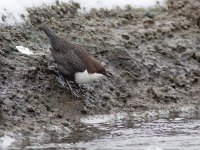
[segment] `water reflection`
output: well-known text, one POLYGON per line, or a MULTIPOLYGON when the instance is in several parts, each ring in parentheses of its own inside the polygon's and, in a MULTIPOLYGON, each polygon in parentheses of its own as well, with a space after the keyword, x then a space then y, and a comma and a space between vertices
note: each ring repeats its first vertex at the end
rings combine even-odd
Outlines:
POLYGON ((176 118, 171 118, 165 115, 158 116, 151 112, 145 113, 138 112, 131 114, 123 113, 107 115, 100 115, 87 117, 81 119, 81 123, 72 130, 67 136, 63 137, 57 138, 47 133, 41 134, 37 136, 33 137, 29 136, 28 137, 24 137, 20 144, 15 143, 10 146, 14 148, 33 149, 70 149, 75 150, 79 149, 96 150, 128 150, 126 149, 136 150, 199 150, 200 144, 200 120, 198 116, 190 116, 190 118, 186 115, 180 115, 176 118))

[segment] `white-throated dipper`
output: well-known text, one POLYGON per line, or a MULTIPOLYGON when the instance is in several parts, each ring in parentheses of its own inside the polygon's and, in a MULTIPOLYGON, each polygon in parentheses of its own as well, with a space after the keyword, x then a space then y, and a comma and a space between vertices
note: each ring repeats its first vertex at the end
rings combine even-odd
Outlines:
POLYGON ((57 64, 57 68, 59 72, 60 73, 67 84, 71 92, 75 95, 75 94, 68 81, 72 81, 79 85, 80 84, 90 83, 96 80, 100 79, 105 76, 110 76, 110 73, 108 73, 103 65, 99 62, 90 54, 82 47, 72 43, 61 37, 60 37, 53 32, 50 28, 45 25, 44 25, 40 27, 46 34, 50 40, 50 41, 52 48, 50 48, 53 57, 56 64, 57 64))

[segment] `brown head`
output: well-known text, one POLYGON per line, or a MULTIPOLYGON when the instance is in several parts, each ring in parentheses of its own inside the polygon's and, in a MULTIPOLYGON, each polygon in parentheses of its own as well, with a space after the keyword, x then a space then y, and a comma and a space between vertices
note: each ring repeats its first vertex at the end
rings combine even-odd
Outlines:
POLYGON ((100 63, 96 65, 96 73, 102 74, 106 76, 106 68, 102 65, 100 63))
POLYGON ((84 62, 86 67, 88 71, 88 73, 98 73, 103 75, 107 77, 111 77, 113 75, 106 70, 106 65, 101 63, 91 55, 87 52, 83 53, 83 52, 82 50, 79 54, 79 56, 83 62, 84 62))
POLYGON ((97 62, 96 61, 94 69, 95 67, 96 71, 95 72, 103 75, 107 77, 112 77, 112 74, 106 70, 106 68, 105 64, 104 64, 97 62))

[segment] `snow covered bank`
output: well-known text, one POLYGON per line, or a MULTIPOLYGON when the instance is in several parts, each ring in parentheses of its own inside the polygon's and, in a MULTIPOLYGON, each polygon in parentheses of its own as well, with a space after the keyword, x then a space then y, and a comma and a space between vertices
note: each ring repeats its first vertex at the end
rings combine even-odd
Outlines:
POLYGON ((1 18, 0 20, 0 24, 9 25, 14 25, 12 24, 23 22, 24 20, 22 16, 23 14, 26 17, 28 14, 29 13, 25 10, 30 7, 35 7, 42 6, 44 4, 49 5, 54 3, 56 1, 54 0, 36 0, 32 1, 26 0, 16 0, 18 1, 12 0, 1 0, 0 7, 0 14, 1 18))
MULTIPOLYGON (((0 24, 3 25, 12 25, 16 23, 20 23, 23 22, 26 17, 27 17, 28 13, 26 10, 28 8, 33 7, 37 7, 41 6, 54 4, 57 1, 55 0, 36 0, 32 1, 28 0, 20 0, 16 1, 10 0, 1 0, 0 7, 0 17, 1 15, 0 24)), ((83 8, 87 11, 88 11, 92 8, 97 8, 97 9, 101 8, 105 8, 110 9, 117 6, 122 7, 129 5, 136 7, 141 7, 145 8, 154 6, 158 3, 162 5, 164 4, 165 0, 108 0, 72 0, 75 2, 80 3, 81 8, 83 8)), ((58 1, 68 3, 71 1, 69 0, 60 0, 58 1)))
POLYGON ((126 5, 130 5, 134 7, 139 7, 146 8, 154 6, 157 4, 163 5, 165 1, 166 0, 89 0, 91 1, 85 0, 73 0, 76 2, 80 3, 81 7, 86 7, 84 8, 88 11, 92 8, 98 8, 96 9, 102 8, 113 9, 111 8, 116 7, 118 6, 122 8, 126 6, 126 5))

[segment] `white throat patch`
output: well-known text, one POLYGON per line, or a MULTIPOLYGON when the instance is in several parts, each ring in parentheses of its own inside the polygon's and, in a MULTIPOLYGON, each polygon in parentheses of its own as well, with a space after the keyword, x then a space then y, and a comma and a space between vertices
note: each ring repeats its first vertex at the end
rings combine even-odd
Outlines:
POLYGON ((75 73, 75 82, 79 84, 82 84, 94 82, 96 80, 98 80, 102 78, 103 77, 105 76, 103 74, 95 73, 90 73, 92 74, 88 73, 87 69, 83 72, 79 72, 75 73))

